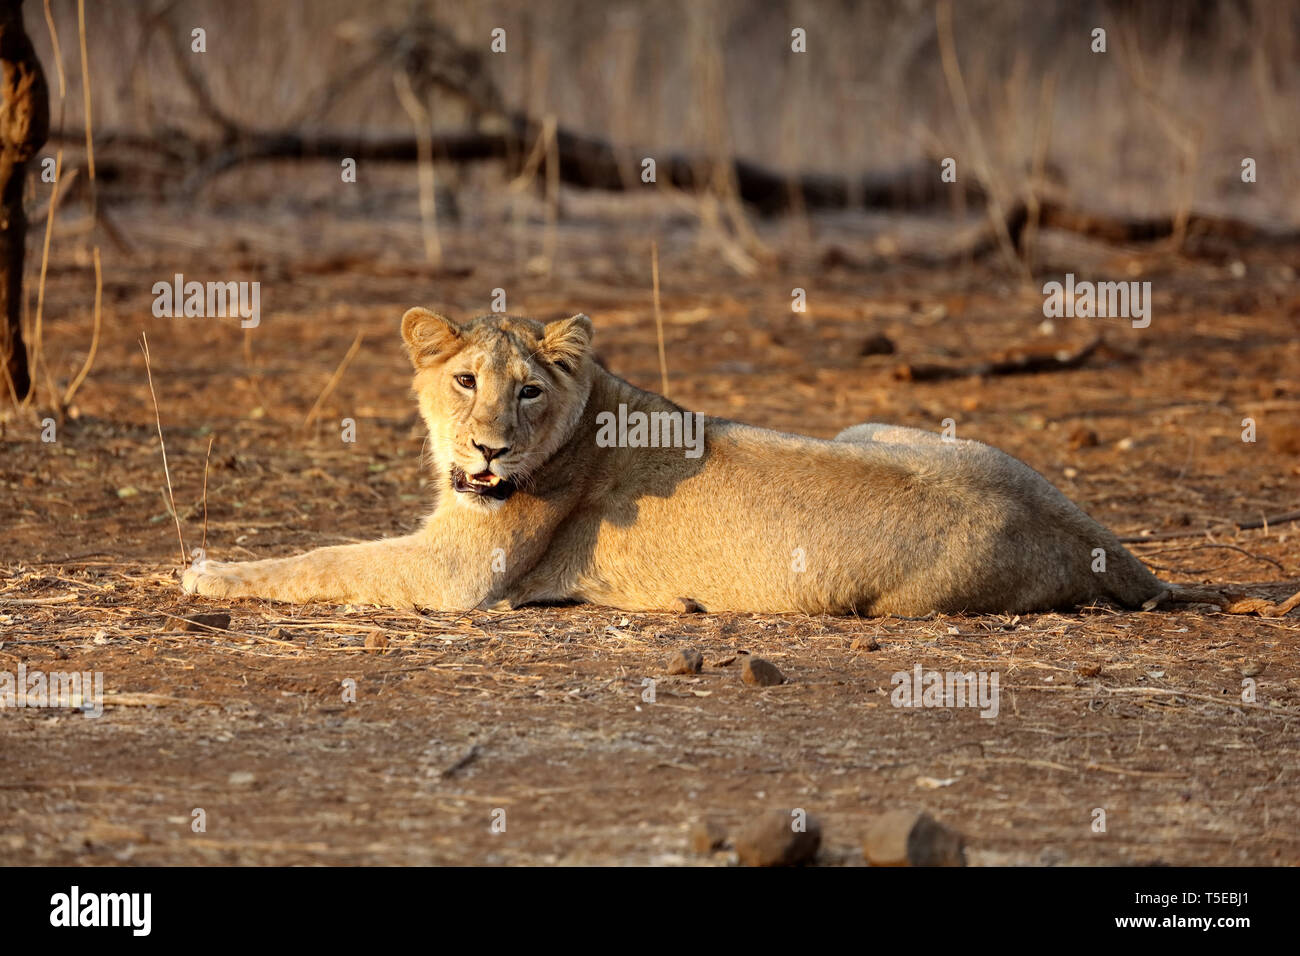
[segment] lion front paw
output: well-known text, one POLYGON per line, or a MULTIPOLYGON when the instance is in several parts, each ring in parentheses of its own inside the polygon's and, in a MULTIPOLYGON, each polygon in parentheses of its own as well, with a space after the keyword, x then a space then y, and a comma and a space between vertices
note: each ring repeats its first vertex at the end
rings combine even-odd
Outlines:
POLYGON ((182 588, 186 593, 212 597, 233 597, 248 593, 249 582, 240 568, 239 563, 206 561, 186 568, 182 580, 182 588))

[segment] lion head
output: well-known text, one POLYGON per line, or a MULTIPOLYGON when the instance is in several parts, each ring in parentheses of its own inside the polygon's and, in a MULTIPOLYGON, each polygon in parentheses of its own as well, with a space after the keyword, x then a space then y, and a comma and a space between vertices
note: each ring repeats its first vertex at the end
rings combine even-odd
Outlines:
POLYGON ((411 308, 402 318, 402 335, 416 371, 414 383, 422 416, 428 425, 433 462, 459 500, 475 506, 506 500, 570 438, 587 402, 593 375, 591 319, 581 314, 547 323, 506 315, 484 315, 462 325, 423 308, 411 308))

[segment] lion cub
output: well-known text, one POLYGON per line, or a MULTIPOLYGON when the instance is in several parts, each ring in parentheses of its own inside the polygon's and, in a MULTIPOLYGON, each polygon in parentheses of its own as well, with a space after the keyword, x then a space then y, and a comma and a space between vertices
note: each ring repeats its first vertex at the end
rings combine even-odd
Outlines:
POLYGON ((493 314, 462 325, 418 307, 402 317, 402 335, 415 369, 414 387, 430 438, 430 463, 440 487, 436 509, 413 534, 361 544, 321 548, 292 558, 195 565, 183 574, 185 591, 216 597, 254 597, 295 602, 347 602, 451 610, 579 599, 633 611, 666 609, 685 596, 711 611, 924 615, 930 612, 1030 612, 1108 600, 1131 608, 1162 597, 1207 599, 1156 579, 1117 539, 1025 464, 988 445, 887 425, 856 425, 829 442, 687 413, 665 398, 633 387, 593 361, 591 321, 583 314, 549 323, 493 314))

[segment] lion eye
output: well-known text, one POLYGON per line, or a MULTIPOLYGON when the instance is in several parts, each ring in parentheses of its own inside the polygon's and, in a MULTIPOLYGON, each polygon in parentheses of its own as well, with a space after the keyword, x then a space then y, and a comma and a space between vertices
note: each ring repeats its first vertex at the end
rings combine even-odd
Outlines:
POLYGON ((474 376, 470 374, 459 374, 454 377, 457 384, 468 390, 473 390, 476 384, 474 376))
POLYGON ((535 385, 527 385, 522 388, 520 392, 520 397, 523 399, 530 399, 538 397, 541 393, 541 388, 535 385))

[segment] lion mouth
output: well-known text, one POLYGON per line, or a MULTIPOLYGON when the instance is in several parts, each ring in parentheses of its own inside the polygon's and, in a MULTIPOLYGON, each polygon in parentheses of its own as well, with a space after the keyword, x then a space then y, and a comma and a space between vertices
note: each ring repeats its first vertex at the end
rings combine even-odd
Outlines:
POLYGON ((458 466, 453 466, 451 470, 451 484, 454 491, 506 501, 516 490, 516 486, 511 480, 497 475, 488 470, 476 474, 470 475, 458 466))

